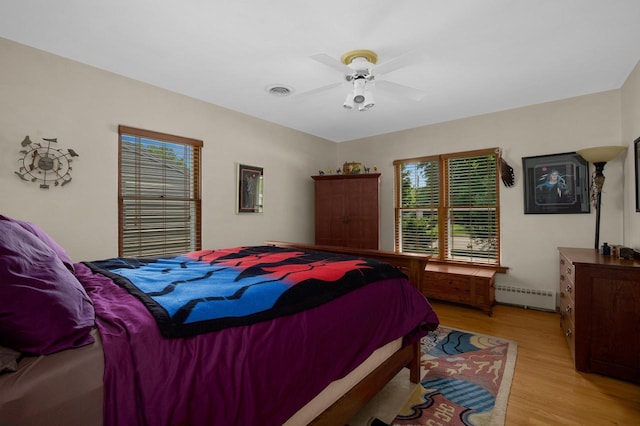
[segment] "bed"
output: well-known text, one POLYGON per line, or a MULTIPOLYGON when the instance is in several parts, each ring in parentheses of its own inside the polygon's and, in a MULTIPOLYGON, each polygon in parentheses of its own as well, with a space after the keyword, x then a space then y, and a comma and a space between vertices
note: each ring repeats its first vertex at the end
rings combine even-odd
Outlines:
POLYGON ((4 235, 0 248, 0 344, 21 352, 15 371, 0 374, 0 425, 58 424, 73 425, 257 425, 343 424, 405 366, 411 368, 411 381, 419 381, 419 338, 439 325, 437 316, 419 290, 427 257, 364 250, 270 242, 261 246, 208 250, 159 259, 109 259, 74 264, 60 246, 35 225, 0 216, 0 233, 4 235), (235 282, 259 279, 259 285, 232 287, 234 296, 255 291, 260 295, 251 310, 240 303, 224 314, 207 314, 206 305, 219 303, 219 295, 211 293, 184 299, 179 303, 158 301, 193 279, 183 271, 200 268, 202 263, 213 266, 217 275, 234 268, 235 282), (154 269, 172 280, 137 280, 148 272, 145 268, 154 269), (276 276, 297 276, 293 284, 272 279, 276 276), (51 293, 60 293, 61 306, 50 303, 51 293), (28 286, 39 291, 23 294, 28 286), (313 288, 310 302, 305 292, 313 288))

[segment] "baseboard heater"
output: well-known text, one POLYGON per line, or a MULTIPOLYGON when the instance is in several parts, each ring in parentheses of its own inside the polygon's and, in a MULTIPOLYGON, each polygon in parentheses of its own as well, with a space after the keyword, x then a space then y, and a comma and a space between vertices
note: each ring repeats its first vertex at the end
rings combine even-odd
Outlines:
POLYGON ((501 285, 495 285, 495 292, 496 302, 506 304, 520 306, 527 308, 538 309, 548 311, 556 311, 556 293, 551 291, 525 288, 501 285))

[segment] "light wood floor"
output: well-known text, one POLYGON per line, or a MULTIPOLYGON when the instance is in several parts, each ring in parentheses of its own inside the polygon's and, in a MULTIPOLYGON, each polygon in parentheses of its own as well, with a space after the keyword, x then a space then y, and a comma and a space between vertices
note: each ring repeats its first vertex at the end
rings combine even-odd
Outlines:
POLYGON ((480 311, 447 303, 432 301, 432 305, 438 314, 441 324, 455 328, 515 340, 518 344, 518 355, 506 415, 506 425, 567 425, 576 426, 595 425, 640 425, 640 386, 595 374, 578 373, 574 370, 570 351, 560 330, 558 314, 501 305, 495 306, 493 316, 489 317, 480 311))

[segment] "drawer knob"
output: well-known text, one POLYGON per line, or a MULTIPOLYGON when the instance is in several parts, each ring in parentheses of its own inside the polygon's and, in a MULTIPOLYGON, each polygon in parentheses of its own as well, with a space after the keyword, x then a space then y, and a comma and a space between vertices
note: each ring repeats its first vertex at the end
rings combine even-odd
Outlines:
POLYGON ((569 329, 567 329, 565 333, 565 334, 567 338, 571 338, 572 336, 572 331, 569 329))

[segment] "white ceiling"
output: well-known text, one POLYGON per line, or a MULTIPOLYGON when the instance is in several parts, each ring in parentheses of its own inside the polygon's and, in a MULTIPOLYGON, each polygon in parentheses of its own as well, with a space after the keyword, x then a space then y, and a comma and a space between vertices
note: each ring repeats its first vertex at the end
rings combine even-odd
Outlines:
POLYGON ((640 0, 269 0, 0 0, 0 37, 12 40, 275 123, 338 142, 527 105, 620 88, 640 58, 640 0), (418 103, 376 93, 376 106, 367 112, 344 110, 342 104, 349 89, 341 85, 308 97, 299 94, 343 80, 343 74, 310 58, 315 54, 326 54, 338 59, 347 51, 366 48, 378 53, 379 64, 411 52, 411 61, 402 68, 384 75, 384 79, 424 91, 427 95, 418 103), (273 84, 285 85, 295 89, 293 97, 274 97, 264 89, 273 84))

